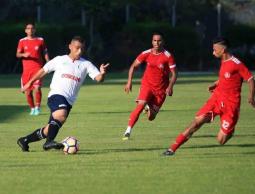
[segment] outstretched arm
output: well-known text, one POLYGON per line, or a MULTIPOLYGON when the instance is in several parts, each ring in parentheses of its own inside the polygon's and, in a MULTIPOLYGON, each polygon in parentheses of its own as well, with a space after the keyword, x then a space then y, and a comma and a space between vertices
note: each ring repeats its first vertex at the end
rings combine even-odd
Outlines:
POLYGON ((104 79, 106 72, 107 67, 111 64, 108 63, 106 64, 101 64, 100 69, 100 74, 95 77, 95 80, 98 82, 103 82, 104 80, 104 79))
POLYGON ((169 83, 169 85, 166 90, 166 95, 171 96, 173 95, 173 87, 177 79, 178 72, 177 72, 176 68, 171 71, 172 76, 171 74, 171 79, 169 83))
POLYGON ((248 80, 249 88, 248 103, 252 105, 251 106, 255 108, 255 101, 254 100, 255 90, 254 86, 255 86, 254 82, 254 78, 252 76, 252 78, 248 80))
POLYGON ((208 91, 212 93, 214 91, 218 84, 219 80, 216 81, 211 85, 208 86, 208 91))
POLYGON ((33 83, 35 81, 42 78, 43 77, 47 74, 42 67, 29 81, 25 84, 23 88, 21 88, 21 92, 23 92, 27 90, 33 83))
POLYGON ((135 69, 141 64, 138 60, 135 60, 132 64, 129 70, 127 83, 126 84, 124 88, 125 92, 128 93, 132 91, 132 80, 135 69))

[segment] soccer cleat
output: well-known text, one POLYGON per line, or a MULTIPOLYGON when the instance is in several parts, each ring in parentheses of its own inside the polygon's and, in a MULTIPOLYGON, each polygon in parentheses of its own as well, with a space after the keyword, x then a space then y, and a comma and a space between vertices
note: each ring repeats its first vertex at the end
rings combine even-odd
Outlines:
POLYGON ((37 116, 37 114, 38 116, 41 112, 40 108, 35 108, 34 111, 33 115, 37 116))
POLYGON ((26 138, 22 137, 18 139, 17 142, 17 143, 22 150, 22 151, 27 152, 29 152, 29 147, 27 142, 26 144, 26 138))
POLYGON ((175 154, 176 153, 171 150, 165 150, 167 151, 163 152, 163 155, 166 156, 171 156, 175 154))
POLYGON ((33 109, 32 107, 31 110, 29 114, 32 115, 34 115, 35 111, 34 107, 33 109))
POLYGON ((64 147, 65 146, 61 143, 55 142, 56 141, 52 141, 48 142, 45 142, 43 146, 43 149, 46 151, 50 149, 63 149, 64 147))
POLYGON ((130 133, 125 133, 123 138, 121 139, 125 141, 130 139, 130 133))

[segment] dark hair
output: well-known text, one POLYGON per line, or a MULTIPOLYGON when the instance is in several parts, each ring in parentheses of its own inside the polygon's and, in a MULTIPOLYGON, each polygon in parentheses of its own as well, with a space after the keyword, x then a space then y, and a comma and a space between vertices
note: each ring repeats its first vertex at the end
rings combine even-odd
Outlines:
POLYGON ((27 25, 33 25, 35 28, 35 22, 33 21, 28 21, 25 23, 25 27, 26 29, 27 25))
POLYGON ((224 37, 217 37, 213 39, 213 44, 219 44, 225 46, 227 48, 231 47, 230 46, 230 44, 229 40, 224 37))
POLYGON ((156 31, 152 33, 152 36, 156 35, 160 35, 163 40, 164 38, 164 37, 163 33, 159 31, 156 31))
POLYGON ((71 43, 73 41, 77 41, 83 44, 85 44, 85 40, 80 36, 75 36, 71 39, 71 43))

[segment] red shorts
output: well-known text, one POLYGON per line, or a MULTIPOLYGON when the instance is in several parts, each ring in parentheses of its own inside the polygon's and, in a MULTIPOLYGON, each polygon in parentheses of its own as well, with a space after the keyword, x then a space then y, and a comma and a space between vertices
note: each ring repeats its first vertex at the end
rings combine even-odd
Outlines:
POLYGON ((225 134, 231 134, 234 132, 236 123, 237 123, 239 117, 240 107, 240 103, 236 103, 225 100, 215 95, 212 95, 202 108, 197 112, 196 116, 200 116, 205 115, 211 117, 211 120, 213 120, 215 116, 219 115, 220 116, 221 124, 221 131, 225 134))
POLYGON ((141 85, 139 94, 136 101, 145 101, 149 106, 151 108, 156 112, 158 112, 165 100, 166 96, 165 91, 154 91, 149 88, 149 87, 141 85))
MULTIPOLYGON (((40 69, 35 69, 33 70, 27 71, 22 73, 21 82, 21 87, 22 87, 36 74, 39 70, 40 69)), ((41 87, 42 85, 42 80, 36 80, 33 84, 29 89, 32 90, 36 87, 41 87)))

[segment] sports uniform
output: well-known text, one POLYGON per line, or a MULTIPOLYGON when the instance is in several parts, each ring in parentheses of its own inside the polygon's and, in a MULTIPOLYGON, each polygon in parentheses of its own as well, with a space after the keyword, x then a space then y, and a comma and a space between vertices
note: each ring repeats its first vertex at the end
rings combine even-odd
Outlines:
POLYGON ((173 57, 169 52, 165 50, 160 53, 156 54, 153 54, 150 49, 141 53, 141 54, 135 59, 141 63, 146 63, 146 67, 141 83, 140 91, 138 96, 137 101, 142 100, 142 101, 146 101, 149 106, 156 112, 158 112, 158 111, 162 105, 166 97, 166 93, 165 91, 169 84, 169 76, 170 72, 174 70, 176 67, 176 65, 173 57))
MULTIPOLYGON (((17 51, 23 53, 30 53, 30 55, 28 58, 24 58, 22 59, 23 71, 21 79, 21 86, 25 85, 34 75, 43 65, 44 62, 42 57, 44 53, 47 53, 47 48, 43 38, 39 37, 32 38, 32 39, 26 37, 19 40, 17 51)), ((37 81, 33 83, 33 85, 31 88, 32 90, 35 85, 41 86, 41 80, 37 80, 37 81)))
POLYGON ((253 75, 247 68, 240 60, 233 56, 229 59, 221 62, 221 67, 220 67, 218 84, 212 95, 202 108, 197 112, 196 116, 207 115, 212 118, 212 121, 215 116, 219 115, 221 119, 221 131, 226 134, 232 134, 239 117, 240 108, 241 92, 241 87, 244 79, 246 81, 253 79, 253 75))

